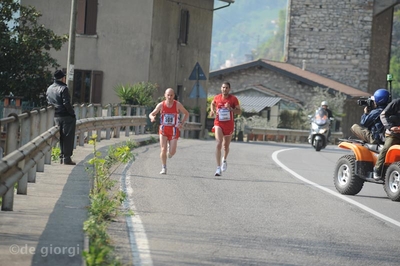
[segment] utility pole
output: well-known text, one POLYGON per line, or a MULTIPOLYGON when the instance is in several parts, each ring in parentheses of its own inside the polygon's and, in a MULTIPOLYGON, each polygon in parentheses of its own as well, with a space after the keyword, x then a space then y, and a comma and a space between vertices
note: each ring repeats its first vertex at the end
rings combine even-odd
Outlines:
POLYGON ((77 3, 76 5, 77 0, 71 0, 71 16, 70 20, 69 39, 68 50, 67 71, 66 76, 67 80, 67 84, 71 98, 71 104, 73 100, 73 96, 74 74, 74 67, 75 47, 76 27, 77 3))

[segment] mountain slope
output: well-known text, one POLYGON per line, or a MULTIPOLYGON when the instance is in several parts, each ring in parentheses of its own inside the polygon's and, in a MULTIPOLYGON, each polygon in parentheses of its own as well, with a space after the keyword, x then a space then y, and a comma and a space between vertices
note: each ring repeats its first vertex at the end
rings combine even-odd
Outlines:
MULTIPOLYGON (((279 15, 279 11, 287 7, 287 0, 237 0, 228 7, 214 11, 214 16, 212 37, 211 58, 210 69, 215 70, 225 66, 240 64, 249 60, 246 56, 250 56, 252 52, 256 50, 259 46, 268 41, 277 29, 276 21, 279 15)), ((215 7, 219 7, 227 4, 217 1, 215 7)))

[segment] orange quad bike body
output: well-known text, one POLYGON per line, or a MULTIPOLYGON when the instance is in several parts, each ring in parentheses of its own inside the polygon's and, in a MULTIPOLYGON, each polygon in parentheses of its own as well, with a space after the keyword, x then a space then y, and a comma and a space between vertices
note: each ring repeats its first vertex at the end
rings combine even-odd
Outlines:
POLYGON ((341 157, 336 164, 334 175, 334 184, 339 193, 346 195, 355 195, 359 193, 363 186, 364 182, 369 182, 383 185, 385 191, 388 197, 394 201, 400 201, 400 145, 393 145, 388 151, 386 155, 381 180, 375 180, 373 177, 373 169, 376 163, 379 153, 382 148, 382 145, 365 143, 359 140, 349 139, 342 139, 338 146, 343 149, 350 150, 350 154, 341 157))

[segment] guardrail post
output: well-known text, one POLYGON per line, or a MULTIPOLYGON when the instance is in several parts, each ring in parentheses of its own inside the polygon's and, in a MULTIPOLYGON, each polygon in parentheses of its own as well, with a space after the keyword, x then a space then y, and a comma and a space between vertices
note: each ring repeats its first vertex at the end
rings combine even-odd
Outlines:
MULTIPOLYGON (((7 129, 6 150, 6 154, 10 153, 18 148, 18 141, 15 141, 15 138, 8 136, 18 136, 19 134, 19 122, 18 115, 14 113, 13 113, 8 116, 12 116, 16 119, 15 120, 7 125, 7 129)), ((8 189, 8 191, 3 195, 2 202, 2 210, 5 211, 12 211, 13 209, 14 193, 14 186, 13 186, 8 189)))
MULTIPOLYGON (((94 112, 94 108, 93 104, 91 104, 87 106, 88 117, 93 118, 95 117, 94 112)), ((93 133, 90 129, 90 131, 88 131, 88 135, 87 136, 88 140, 92 138, 90 137, 94 134, 93 133)))
MULTIPOLYGON (((34 139, 35 138, 39 135, 39 110, 35 110, 31 112, 31 131, 30 140, 34 139)), ((29 170, 28 175, 28 182, 36 183, 36 170, 37 166, 36 164, 29 170)))
MULTIPOLYGON (((86 106, 87 105, 83 104, 79 107, 81 107, 80 112, 81 110, 81 115, 80 119, 83 119, 87 117, 87 111, 86 106)), ((84 146, 85 136, 85 132, 83 131, 81 131, 79 135, 79 146, 84 146)), ((88 137, 89 139, 89 131, 87 131, 88 137)))
MULTIPOLYGON (((101 105, 96 105, 97 109, 96 110, 96 117, 100 117, 98 118, 102 117, 102 109, 103 109, 101 105)), ((99 142, 101 141, 101 135, 102 129, 97 129, 97 137, 96 141, 99 142)))
MULTIPOLYGON (((112 105, 110 104, 108 105, 107 106, 107 117, 111 117, 112 115, 112 105)), ((106 138, 108 141, 111 137, 111 130, 110 128, 106 128, 106 138)))
MULTIPOLYGON (((46 120, 47 124, 46 128, 49 129, 54 126, 54 118, 55 108, 53 107, 47 107, 46 110, 46 120)), ((52 149, 50 149, 50 151, 45 153, 45 164, 51 165, 51 159, 52 149)))
MULTIPOLYGON (((82 119, 80 118, 82 117, 81 114, 80 106, 76 104, 74 104, 73 107, 74 107, 74 111, 76 116, 76 120, 82 119)), ((78 136, 76 134, 74 140, 74 144, 73 146, 75 150, 77 145, 77 140, 78 136)))
MULTIPOLYGON (((39 131, 39 135, 45 132, 47 128, 47 113, 45 109, 41 109, 40 111, 39 109, 39 115, 40 119, 39 123, 40 127, 39 131)), ((45 160, 44 156, 42 157, 41 157, 37 163, 37 172, 44 172, 44 160, 45 160)))
MULTIPOLYGON (((115 138, 119 138, 120 136, 120 132, 121 128, 120 126, 116 126, 118 127, 114 128, 115 135, 114 136, 115 138)), ((122 112, 121 113, 122 109, 120 104, 118 104, 115 109, 116 109, 116 114, 119 116, 121 116, 122 112)))
MULTIPOLYGON (((136 116, 140 116, 141 112, 141 111, 139 106, 136 106, 136 116)), ((135 135, 139 135, 140 131, 140 126, 135 126, 135 135)))
MULTIPOLYGON (((130 126, 125 126, 125 136, 128 137, 129 137, 130 133, 130 126)), ((130 105, 126 107, 126 116, 131 116, 131 107, 130 105)))
MULTIPOLYGON (((145 133, 146 123, 142 125, 141 128, 141 134, 144 134, 145 133)), ((146 116, 146 107, 139 107, 143 110, 142 111, 143 116, 146 116)))
MULTIPOLYGON (((31 125, 30 112, 25 112, 28 116, 22 119, 21 120, 21 131, 20 129, 21 134, 20 147, 21 147, 30 141, 30 133, 31 125)), ((17 190, 17 194, 25 195, 27 194, 28 180, 28 173, 25 173, 22 177, 18 182, 17 190)))
POLYGON ((6 137, 5 152, 6 155, 12 152, 18 148, 18 138, 20 138, 19 129, 19 122, 18 115, 14 113, 12 113, 7 116, 9 117, 14 117, 14 121, 9 123, 7 126, 6 133, 7 139, 6 137))

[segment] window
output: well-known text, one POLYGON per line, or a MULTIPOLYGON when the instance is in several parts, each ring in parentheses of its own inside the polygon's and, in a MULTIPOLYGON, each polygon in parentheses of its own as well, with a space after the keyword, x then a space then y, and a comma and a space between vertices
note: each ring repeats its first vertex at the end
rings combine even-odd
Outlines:
POLYGON ((189 11, 185 9, 182 9, 181 11, 180 24, 179 39, 178 40, 179 44, 184 45, 186 45, 188 42, 188 37, 189 19, 189 11))
POLYGON ((77 3, 77 12, 76 31, 78 34, 89 35, 96 35, 97 17, 97 10, 98 0, 78 0, 77 3))
POLYGON ((74 77, 73 96, 72 103, 101 103, 102 82, 103 78, 103 74, 101 71, 81 70, 74 70, 74 77))

